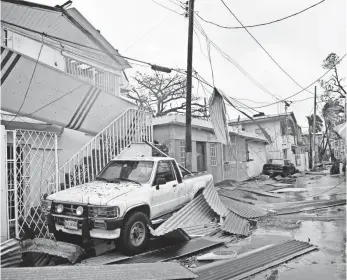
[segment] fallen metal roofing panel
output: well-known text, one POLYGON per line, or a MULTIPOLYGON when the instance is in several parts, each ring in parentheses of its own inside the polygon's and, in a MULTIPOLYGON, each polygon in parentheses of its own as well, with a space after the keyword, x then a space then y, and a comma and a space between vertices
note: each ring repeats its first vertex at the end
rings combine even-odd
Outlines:
POLYGON ((79 246, 74 244, 65 242, 55 241, 49 239, 39 238, 29 239, 22 242, 22 253, 38 253, 47 254, 63 258, 69 260, 70 263, 74 263, 82 257, 83 257, 85 253, 83 249, 79 246))
POLYGON ((223 243, 223 241, 217 240, 211 240, 207 238, 198 238, 187 242, 147 253, 130 258, 131 259, 121 260, 117 263, 127 264, 136 263, 145 263, 164 262, 182 257, 196 253, 201 251, 205 249, 215 247, 223 243))
POLYGON ((279 264, 318 248, 308 243, 295 240, 290 240, 281 243, 269 246, 261 250, 257 250, 254 252, 244 254, 237 257, 236 259, 224 261, 220 261, 205 265, 191 270, 199 276, 199 279, 220 280, 232 279, 233 280, 245 278, 268 268, 279 264))
POLYGON ((202 193, 206 201, 209 205, 218 215, 223 217, 226 215, 227 211, 226 207, 223 204, 220 199, 215 187, 214 188, 213 181, 210 181, 207 186, 202 193))
POLYGON ((250 234, 250 223, 245 219, 234 213, 230 211, 227 216, 221 228, 224 231, 235 234, 246 236, 250 234))
POLYGON ((216 216, 215 212, 211 208, 202 195, 201 195, 194 199, 174 214, 167 220, 151 233, 157 236, 161 236, 169 233, 179 228, 181 228, 208 223, 214 220, 216 216))
POLYGON ((213 232, 207 236, 204 237, 211 240, 217 240, 221 241, 225 243, 229 243, 237 239, 238 238, 234 235, 224 231, 220 229, 219 229, 214 232, 213 232))
POLYGON ((253 193, 260 195, 272 197, 279 198, 281 198, 281 196, 273 194, 273 193, 266 192, 261 190, 258 187, 257 189, 251 188, 239 187, 241 188, 237 188, 240 190, 253 193))
POLYGON ((11 239, 1 243, 0 247, 1 253, 0 252, 1 262, 1 267, 18 267, 22 261, 21 245, 20 244, 19 240, 15 239, 11 239))
POLYGON ((334 200, 319 202, 321 201, 314 201, 317 203, 310 203, 292 206, 293 207, 288 207, 277 210, 277 215, 281 215, 290 214, 308 211, 311 211, 324 208, 331 207, 335 206, 346 205, 346 199, 340 199, 338 200, 334 200))
POLYGON ((221 227, 220 226, 220 225, 216 223, 206 223, 208 224, 197 225, 186 227, 182 229, 192 238, 201 236, 205 236, 210 234, 214 232, 221 227))
POLYGON ((242 191, 237 189, 233 190, 231 190, 226 188, 222 188, 218 190, 218 194, 238 201, 250 204, 255 204, 255 199, 244 198, 246 197, 250 197, 250 196, 249 192, 242 191))
POLYGON ((86 259, 82 261, 78 264, 76 264, 76 266, 80 266, 91 265, 95 266, 100 265, 112 264, 122 260, 128 259, 131 257, 120 254, 122 253, 117 252, 113 252, 103 255, 86 259))
POLYGON ((71 280, 93 280, 97 279, 110 280, 114 280, 118 279, 127 280, 139 279, 146 280, 189 279, 193 279, 197 277, 194 273, 177 263, 164 263, 156 264, 153 263, 149 264, 116 265, 98 266, 86 266, 82 268, 78 266, 58 266, 34 268, 35 267, 25 268, 5 268, 1 270, 1 278, 4 280, 20 279, 33 280, 59 280, 63 278, 71 280))
POLYGON ((256 218, 265 216, 269 215, 269 212, 265 209, 252 205, 245 203, 240 202, 223 196, 221 194, 220 198, 224 205, 230 210, 240 216, 246 218, 256 218))

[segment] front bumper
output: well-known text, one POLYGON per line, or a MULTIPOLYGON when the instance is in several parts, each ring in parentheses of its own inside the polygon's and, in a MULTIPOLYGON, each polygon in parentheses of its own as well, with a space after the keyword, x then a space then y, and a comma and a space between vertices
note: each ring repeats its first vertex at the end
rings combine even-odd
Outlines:
POLYGON ((87 240, 91 238, 110 239, 115 239, 119 238, 120 234, 121 227, 123 223, 123 219, 119 218, 111 219, 92 219, 84 217, 80 217, 61 215, 48 213, 46 216, 46 221, 49 231, 54 234, 58 231, 61 231, 65 233, 76 235, 80 235, 83 240, 87 240), (61 223, 64 219, 73 220, 77 220, 78 224, 78 229, 68 229, 64 227, 61 223))

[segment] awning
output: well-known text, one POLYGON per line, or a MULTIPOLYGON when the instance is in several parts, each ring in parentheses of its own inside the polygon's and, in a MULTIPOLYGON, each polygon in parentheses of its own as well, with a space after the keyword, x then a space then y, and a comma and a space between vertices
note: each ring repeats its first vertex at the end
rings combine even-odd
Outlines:
POLYGON ((133 103, 97 88, 88 83, 60 71, 38 63, 33 78, 32 75, 36 62, 33 60, 2 47, 1 50, 1 58, 2 62, 1 67, 1 84, 2 88, 1 101, 1 109, 15 114, 72 129, 94 134, 98 133, 118 116, 128 109, 137 107, 133 103))

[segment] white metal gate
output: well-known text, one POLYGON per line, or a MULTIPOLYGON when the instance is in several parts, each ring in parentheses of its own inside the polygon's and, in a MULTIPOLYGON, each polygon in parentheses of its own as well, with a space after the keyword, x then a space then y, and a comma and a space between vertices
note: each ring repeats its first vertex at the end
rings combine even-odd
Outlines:
POLYGON ((44 217, 40 211, 41 198, 45 193, 50 194, 54 192, 58 189, 58 173, 57 135, 54 133, 38 131, 22 130, 14 130, 12 131, 7 131, 7 150, 6 159, 7 187, 8 195, 7 200, 8 208, 8 234, 9 238, 22 238, 25 236, 50 237, 50 235, 44 221, 44 217))

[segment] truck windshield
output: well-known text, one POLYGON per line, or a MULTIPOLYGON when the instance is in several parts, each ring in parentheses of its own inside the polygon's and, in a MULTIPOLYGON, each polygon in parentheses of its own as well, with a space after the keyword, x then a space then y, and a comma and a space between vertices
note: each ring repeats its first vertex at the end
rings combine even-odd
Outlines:
POLYGON ((147 183, 150 179, 152 173, 154 162, 152 161, 126 161, 119 160, 115 161, 111 161, 104 170, 102 170, 96 178, 96 180, 100 180, 110 182, 115 182, 123 180, 126 181, 131 181, 137 183, 147 183))
POLYGON ((284 165, 284 161, 280 159, 269 159, 268 163, 271 164, 284 165))

